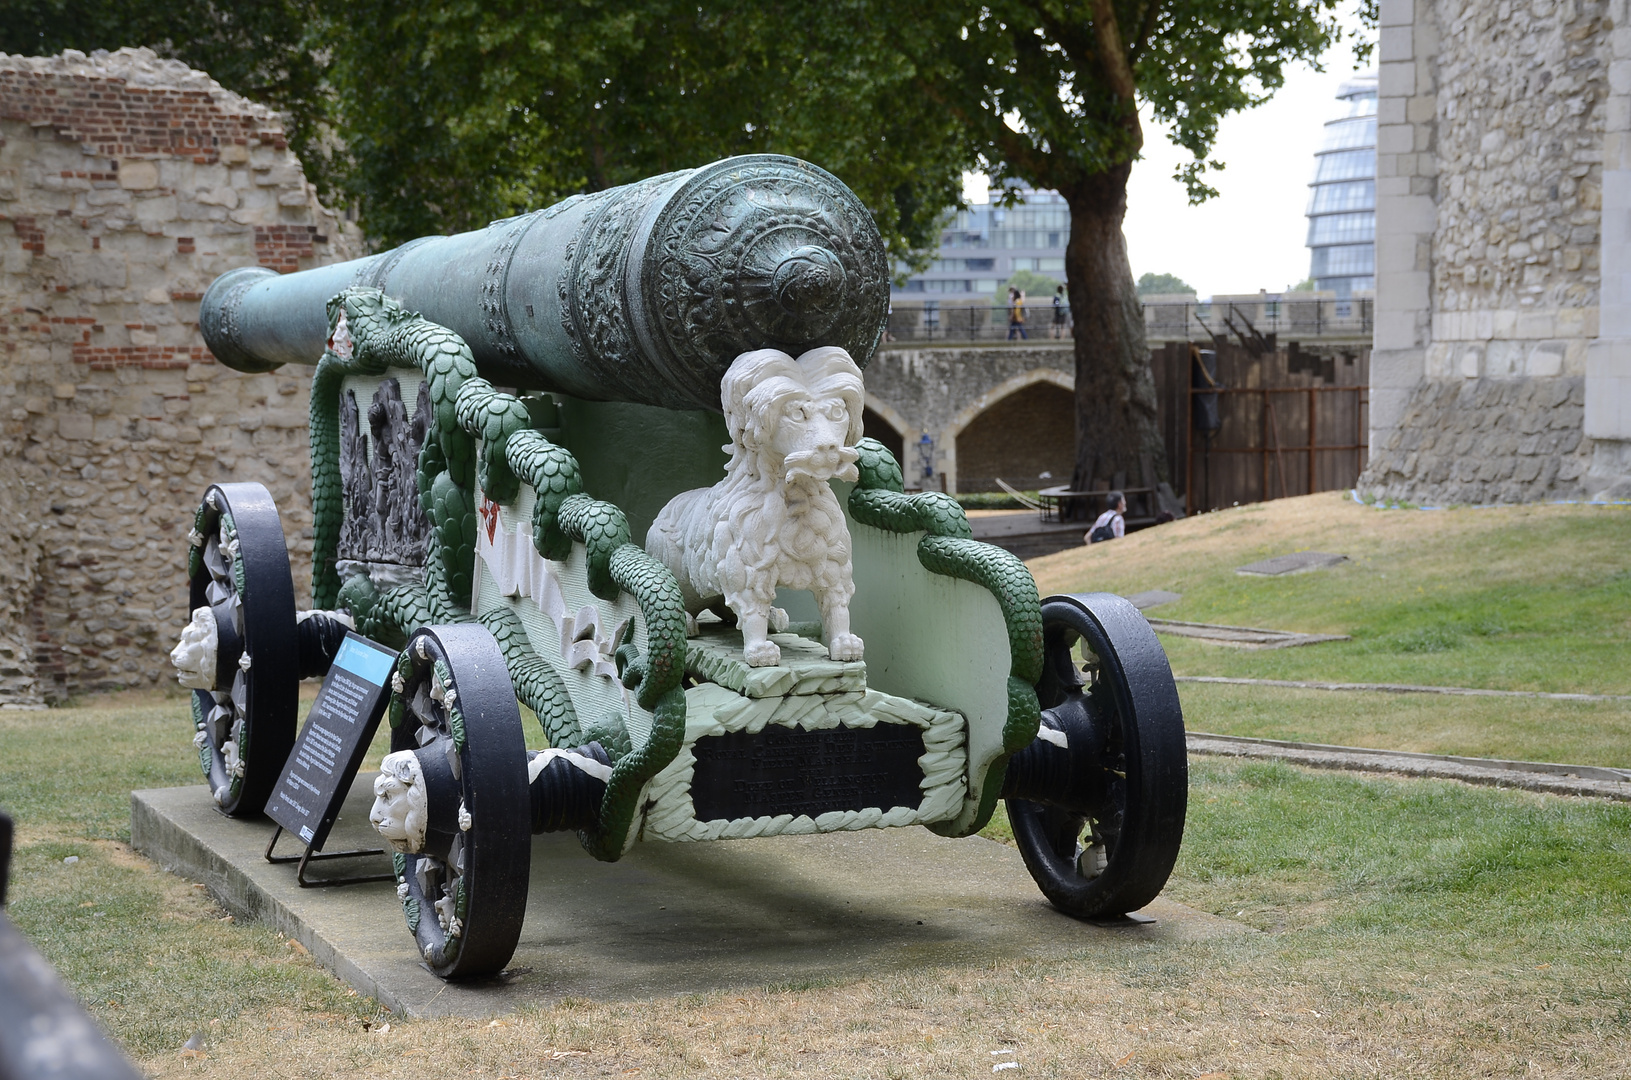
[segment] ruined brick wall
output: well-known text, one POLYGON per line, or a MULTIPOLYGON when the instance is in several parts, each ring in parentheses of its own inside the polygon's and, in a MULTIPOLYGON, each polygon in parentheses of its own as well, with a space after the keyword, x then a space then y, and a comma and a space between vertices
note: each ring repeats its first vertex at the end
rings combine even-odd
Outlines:
POLYGON ((1603 281, 1605 148, 1619 112, 1610 76, 1616 50, 1610 4, 1588 0, 1383 0, 1380 52, 1377 218, 1378 298, 1371 406, 1371 461, 1360 487, 1385 497, 1436 503, 1486 503, 1612 495, 1631 479, 1612 466, 1616 449, 1585 431, 1588 356, 1600 338, 1603 281))
POLYGON ((286 273, 362 254, 356 233, 319 204, 273 113, 222 89, 206 75, 142 50, 42 58, 0 57, 0 456, 0 704, 23 704, 168 679, 166 652, 186 620, 185 538, 198 497, 209 482, 256 480, 270 488, 282 512, 300 595, 309 594, 308 369, 247 377, 216 364, 198 334, 198 301, 211 279, 230 268, 260 263, 286 273))

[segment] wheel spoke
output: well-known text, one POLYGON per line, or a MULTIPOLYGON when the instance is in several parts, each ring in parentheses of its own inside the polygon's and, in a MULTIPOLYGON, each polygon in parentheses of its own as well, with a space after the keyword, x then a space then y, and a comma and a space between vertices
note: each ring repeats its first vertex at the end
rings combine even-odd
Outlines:
POLYGON ((230 571, 222 555, 217 537, 211 536, 206 543, 203 552, 203 563, 213 581, 217 583, 228 583, 230 579, 230 571))
POLYGON ((205 593, 206 601, 211 607, 216 607, 234 595, 230 586, 220 581, 212 580, 206 587, 205 593))

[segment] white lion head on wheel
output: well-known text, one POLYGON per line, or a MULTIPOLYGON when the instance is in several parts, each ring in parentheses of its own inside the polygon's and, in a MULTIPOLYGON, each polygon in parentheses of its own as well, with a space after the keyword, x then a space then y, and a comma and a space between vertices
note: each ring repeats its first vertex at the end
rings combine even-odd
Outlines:
POLYGON ((396 851, 411 854, 419 852, 424 845, 428 822, 428 800, 420 763, 413 751, 397 751, 385 756, 373 785, 375 800, 370 813, 370 823, 396 851))
POLYGON ((757 476, 773 476, 787 483, 800 475, 816 479, 857 480, 855 444, 861 439, 864 397, 861 370, 842 347, 818 347, 796 358, 773 348, 744 354, 729 367, 720 391, 731 442, 727 478, 743 469, 757 476))
POLYGON ((179 642, 169 655, 180 685, 189 689, 210 690, 215 689, 218 647, 216 622, 210 608, 202 606, 193 611, 191 621, 182 631, 179 642))

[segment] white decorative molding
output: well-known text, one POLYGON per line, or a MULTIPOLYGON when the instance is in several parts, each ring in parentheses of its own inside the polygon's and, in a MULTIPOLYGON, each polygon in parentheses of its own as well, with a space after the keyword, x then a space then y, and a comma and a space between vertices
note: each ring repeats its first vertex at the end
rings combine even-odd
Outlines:
POLYGON ((861 660, 864 644, 850 629, 849 604, 854 592, 850 534, 829 480, 855 481, 864 399, 860 370, 844 349, 821 346, 796 358, 773 348, 744 353, 733 362, 722 382, 722 406, 732 441, 724 480, 713 487, 682 492, 664 507, 648 533, 645 547, 674 573, 692 616, 722 601, 738 617, 747 663, 756 667, 777 665, 781 652, 768 633, 786 626, 786 614, 774 606, 777 587, 811 591, 821 612, 824 643, 833 660, 861 660))
POLYGON ((609 783, 613 772, 612 767, 585 755, 557 748, 551 748, 536 753, 528 762, 528 784, 536 782, 537 778, 552 761, 561 759, 571 766, 603 783, 609 783))
MULTIPOLYGON (((559 633, 561 655, 569 667, 616 679, 614 652, 628 628, 628 618, 609 624, 595 604, 583 605, 575 612, 569 611, 556 567, 537 553, 528 524, 518 522, 513 530, 477 528, 477 555, 488 568, 500 594, 508 598, 529 597, 554 624, 559 633)), ((484 516, 498 517, 484 508, 484 516)))
POLYGON ((433 907, 437 914, 439 924, 448 938, 458 938, 462 933, 462 924, 455 914, 456 908, 456 897, 450 894, 446 894, 434 903, 433 907))
POLYGON ((328 348, 341 360, 348 361, 353 358, 355 343, 350 332, 345 311, 341 307, 335 328, 328 342, 328 348))
POLYGON ((647 838, 671 841, 698 841, 831 832, 913 825, 954 819, 963 808, 967 793, 967 720, 959 713, 872 690, 834 694, 793 695, 783 698, 749 698, 716 684, 706 683, 686 690, 687 717, 684 744, 674 760, 650 782, 640 800, 646 811, 638 832, 647 838), (870 728, 882 722, 922 729, 925 752, 920 759, 922 800, 917 807, 870 808, 824 813, 815 817, 787 814, 728 820, 698 821, 690 791, 696 763, 692 749, 700 739, 729 732, 758 733, 771 724, 809 731, 836 728, 870 728))

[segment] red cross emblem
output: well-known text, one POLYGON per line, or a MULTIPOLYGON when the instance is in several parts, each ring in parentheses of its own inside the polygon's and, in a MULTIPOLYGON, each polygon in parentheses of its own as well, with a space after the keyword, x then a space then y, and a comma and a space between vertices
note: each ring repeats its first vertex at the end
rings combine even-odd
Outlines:
POLYGON ((485 525, 488 540, 490 545, 494 542, 495 534, 500 518, 500 510, 497 504, 483 496, 479 510, 479 514, 485 525))

